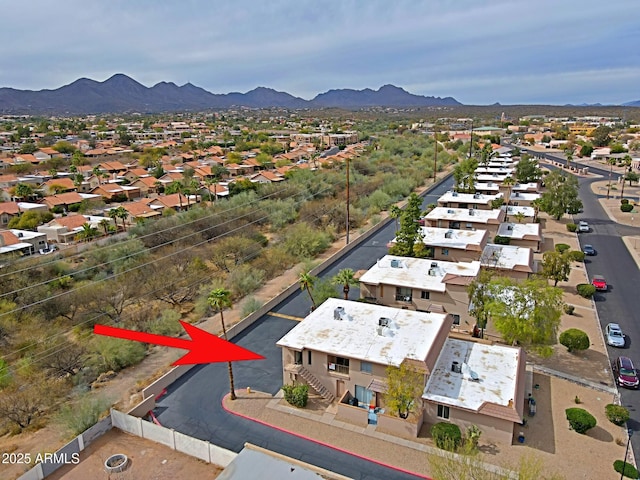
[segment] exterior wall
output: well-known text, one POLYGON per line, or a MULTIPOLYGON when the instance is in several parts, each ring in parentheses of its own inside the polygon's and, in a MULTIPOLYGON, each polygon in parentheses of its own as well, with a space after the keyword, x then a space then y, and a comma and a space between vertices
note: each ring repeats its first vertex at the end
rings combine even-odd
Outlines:
POLYGON ((500 275, 505 276, 511 278, 515 280, 526 280, 530 276, 529 272, 526 272, 514 270, 499 269, 495 269, 490 266, 486 266, 486 268, 496 271, 500 275))
POLYGON ((464 202, 457 202, 452 201, 446 202, 442 202, 438 201, 438 206, 448 208, 462 208, 466 209, 471 208, 479 210, 491 210, 491 206, 490 203, 484 203, 464 202))
POLYGON ((436 246, 430 247, 432 246, 426 245, 433 249, 433 254, 434 260, 448 261, 453 262, 467 262, 480 260, 483 251, 476 251, 444 247, 436 246), (447 249, 448 255, 443 254, 443 249, 447 249))
POLYGON ((411 415, 406 420, 399 417, 385 414, 378 414, 377 421, 378 423, 376 431, 380 431, 401 437, 410 438, 417 438, 421 427, 423 423, 424 411, 420 410, 417 415, 411 415))
POLYGON ((510 245, 532 249, 535 252, 539 252, 541 245, 542 241, 527 239, 513 239, 513 237, 510 241, 510 245))
POLYGON ((424 422, 430 425, 443 421, 453 423, 459 426, 460 429, 463 433, 470 425, 476 425, 481 429, 483 441, 490 441, 505 445, 511 445, 513 437, 514 423, 510 421, 479 414, 474 412, 451 407, 449 411, 450 415, 448 420, 437 417, 437 404, 429 402, 424 402, 424 422))
POLYGON ((464 221, 445 219, 431 219, 427 221, 429 227, 447 228, 461 230, 487 230, 489 238, 493 238, 496 234, 500 224, 500 222, 496 223, 484 223, 464 221), (460 225, 456 228, 456 223, 460 225))

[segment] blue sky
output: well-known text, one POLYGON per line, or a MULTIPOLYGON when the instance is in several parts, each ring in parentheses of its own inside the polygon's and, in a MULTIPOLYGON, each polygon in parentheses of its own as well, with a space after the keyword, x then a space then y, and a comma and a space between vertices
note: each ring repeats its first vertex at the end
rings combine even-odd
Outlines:
POLYGON ((596 103, 617 104, 640 99, 640 25, 637 0, 596 1, 592 0, 373 0, 259 1, 237 0, 112 0, 99 2, 88 0, 28 0, 3 3, 0 33, 0 86, 35 90, 60 87, 84 76, 101 82, 116 73, 125 73, 148 87, 165 80, 181 85, 189 81, 214 93, 245 92, 261 85, 308 99, 331 88, 376 88, 391 83, 420 95, 451 96, 465 104, 535 104, 596 103))

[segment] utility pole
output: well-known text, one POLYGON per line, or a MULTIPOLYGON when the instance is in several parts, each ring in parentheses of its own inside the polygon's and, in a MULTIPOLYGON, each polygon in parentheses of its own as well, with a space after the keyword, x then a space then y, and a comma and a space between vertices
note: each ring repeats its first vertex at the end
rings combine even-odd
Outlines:
POLYGON ((608 180, 607 190, 607 194, 606 198, 609 199, 610 197, 611 182, 612 172, 613 163, 611 159, 608 160, 608 161, 610 165, 610 170, 608 180))
POLYGON ((469 158, 473 157, 472 156, 473 146, 473 118, 471 121, 471 128, 470 139, 469 158))
POLYGON ((347 155, 346 162, 346 245, 350 244, 349 243, 350 223, 350 192, 349 187, 350 189, 350 182, 349 171, 350 169, 349 158, 347 155))

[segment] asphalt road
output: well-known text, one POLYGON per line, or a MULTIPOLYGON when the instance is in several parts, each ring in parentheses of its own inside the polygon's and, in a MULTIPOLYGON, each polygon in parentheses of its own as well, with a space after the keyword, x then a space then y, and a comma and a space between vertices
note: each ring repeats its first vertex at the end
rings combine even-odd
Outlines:
MULTIPOLYGON (((602 329, 610 322, 618 323, 627 336, 625 348, 621 349, 607 346, 609 357, 612 362, 621 355, 630 357, 636 367, 640 369, 640 355, 633 344, 640 345, 640 316, 636 310, 638 301, 636 297, 640 283, 640 272, 633 258, 622 241, 621 236, 640 235, 640 228, 618 224, 610 220, 598 201, 599 195, 592 193, 589 183, 609 178, 609 170, 589 165, 589 172, 601 175, 602 179, 580 179, 580 197, 583 203, 583 212, 575 216, 575 221, 584 220, 588 222, 591 228, 591 232, 578 234, 581 246, 592 244, 597 252, 596 256, 588 257, 585 266, 590 279, 595 275, 602 275, 607 281, 609 287, 607 292, 598 292, 594 297, 597 310, 602 329)), ((640 391, 631 390, 620 388, 621 403, 629 409, 631 416, 628 426, 635 432, 640 432, 640 391)), ((640 435, 632 435, 631 443, 635 458, 640 459, 640 435)), ((531 153, 562 162, 566 162, 565 156, 536 152, 531 153)))
MULTIPOLYGON (((226 364, 211 364, 194 368, 167 389, 167 393, 158 402, 154 412, 162 425, 237 452, 241 450, 246 441, 280 453, 356 479, 369 480, 410 480, 418 477, 382 466, 227 413, 220 407, 222 398, 230 391, 226 364)), ((269 315, 265 315, 249 328, 234 338, 234 342, 264 356, 265 360, 257 362, 234 362, 234 379, 236 388, 251 387, 256 390, 275 394, 282 386, 282 365, 281 350, 274 344, 297 323, 269 315)), ((320 273, 320 278, 330 278, 343 268, 350 268, 354 270, 367 269, 387 253, 387 243, 394 238, 395 222, 390 223, 349 253, 328 266, 320 273)), ((307 293, 298 290, 275 308, 274 312, 300 317, 307 316, 311 305, 307 293)), ((453 185, 450 178, 424 197, 423 206, 434 202, 453 185)), ((349 297, 355 299, 360 296, 357 288, 352 288, 349 297)))

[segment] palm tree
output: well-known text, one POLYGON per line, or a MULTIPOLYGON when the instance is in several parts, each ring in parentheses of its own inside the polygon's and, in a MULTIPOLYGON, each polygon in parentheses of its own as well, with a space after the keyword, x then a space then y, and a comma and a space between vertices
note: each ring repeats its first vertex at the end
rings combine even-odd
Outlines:
POLYGON ((537 220, 540 210, 541 205, 542 201, 539 197, 531 202, 531 205, 534 209, 534 214, 533 223, 537 222, 537 220))
POLYGON ((573 159, 574 149, 572 148, 570 148, 566 150, 565 154, 567 162, 567 166, 570 170, 573 159))
POLYGON ((92 238, 98 235, 98 229, 92 226, 88 223, 84 223, 82 226, 82 230, 75 236, 79 240, 83 240, 88 241, 92 238))
POLYGON ((507 176, 502 182, 503 186, 507 187, 506 206, 506 214, 505 219, 508 219, 510 200, 513 185, 515 184, 515 180, 511 176, 507 176))
POLYGON ((312 303, 312 310, 315 310, 316 306, 315 301, 313 298, 311 291, 313 289, 317 277, 311 275, 309 271, 304 271, 300 273, 299 280, 301 290, 306 290, 309 296, 312 303))
POLYGON ((104 233, 106 237, 108 234, 108 229, 110 225, 110 221, 105 218, 101 219, 103 220, 100 220, 99 225, 104 229, 104 233))
MULTIPOLYGON (((231 292, 223 288, 218 288, 211 291, 207 300, 209 304, 215 311, 220 313, 220 315, 223 333, 223 338, 227 341, 227 334, 223 314, 223 310, 232 306, 231 297, 231 292)), ((228 369, 230 385, 230 400, 236 400, 233 375, 232 364, 229 360, 228 365, 228 369)))
POLYGON ((346 269, 341 269, 332 279, 332 283, 335 285, 343 285, 344 300, 348 300, 348 295, 350 290, 350 286, 355 286, 359 284, 359 281, 355 278, 355 274, 353 270, 348 268, 346 269))
POLYGON ((395 219, 396 231, 397 231, 399 227, 398 220, 402 214, 402 210, 396 205, 391 205, 389 211, 389 215, 390 217, 395 219))
POLYGON ((117 218, 119 218, 118 209, 116 208, 111 208, 108 212, 109 217, 114 220, 116 227, 117 229, 117 218))
POLYGON ((126 219, 128 218, 129 214, 129 212, 122 206, 120 206, 115 209, 116 211, 116 217, 121 219, 122 221, 123 226, 123 230, 126 231, 126 219))

